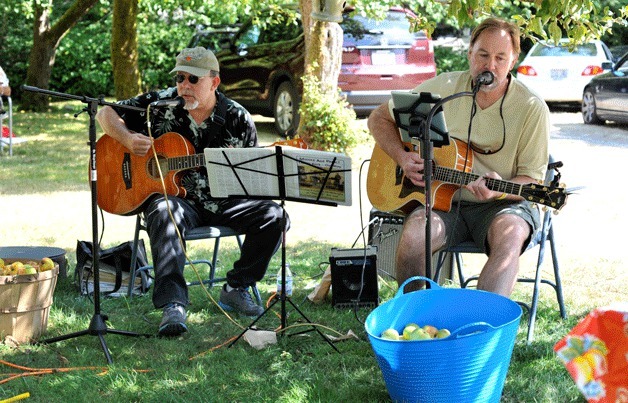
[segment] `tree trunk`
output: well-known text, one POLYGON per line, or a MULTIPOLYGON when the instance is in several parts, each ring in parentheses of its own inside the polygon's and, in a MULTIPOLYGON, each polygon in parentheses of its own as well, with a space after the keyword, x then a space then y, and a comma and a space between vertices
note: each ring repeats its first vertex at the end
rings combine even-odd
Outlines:
POLYGON ((115 91, 115 95, 118 100, 130 98, 140 93, 141 85, 141 76, 139 70, 139 63, 137 31, 138 0, 115 0, 113 12, 111 52, 115 91))
MULTIPOLYGON (((96 4, 98 0, 76 0, 55 24, 51 26, 50 19, 51 9, 40 6, 38 1, 33 1, 35 13, 33 32, 33 46, 30 53, 26 77, 26 85, 37 87, 43 89, 48 89, 53 65, 57 48, 62 38, 76 23, 83 16, 96 4)), ((25 91, 22 97, 22 108, 31 111, 45 111, 50 103, 48 97, 34 92, 25 91)))
MULTIPOLYGON (((312 4, 311 0, 300 0, 300 7, 302 15, 305 43, 305 75, 315 76, 319 81, 321 85, 321 91, 324 96, 336 97, 338 88, 338 79, 340 71, 342 51, 343 35, 343 31, 338 23, 319 21, 311 18, 312 4)), ((307 103, 309 94, 303 93, 302 103, 307 103)), ((298 133, 302 133, 301 126, 304 122, 300 122, 300 126, 298 133)))

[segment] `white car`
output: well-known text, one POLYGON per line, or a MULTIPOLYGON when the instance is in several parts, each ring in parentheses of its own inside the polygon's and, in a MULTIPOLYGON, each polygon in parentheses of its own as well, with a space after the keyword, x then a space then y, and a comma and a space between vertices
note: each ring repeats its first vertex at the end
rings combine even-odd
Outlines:
POLYGON ((563 38, 558 45, 548 44, 542 41, 537 42, 530 50, 517 69, 517 79, 534 91, 547 102, 564 103, 581 103, 583 90, 593 76, 603 73, 602 63, 612 61, 613 57, 608 47, 602 42, 598 40, 579 45, 571 52, 568 46, 568 40, 563 38))

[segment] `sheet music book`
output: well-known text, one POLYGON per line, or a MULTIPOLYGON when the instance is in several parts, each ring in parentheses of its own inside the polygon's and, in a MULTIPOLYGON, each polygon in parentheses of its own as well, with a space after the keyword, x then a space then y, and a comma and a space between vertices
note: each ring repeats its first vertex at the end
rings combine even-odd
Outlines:
MULTIPOLYGON (((276 198, 281 197, 281 187, 276 152, 275 148, 206 148, 204 151, 211 196, 216 198, 256 196, 276 198)), ((282 160, 286 200, 317 201, 349 206, 352 202, 351 173, 351 158, 345 154, 281 146, 282 160)))

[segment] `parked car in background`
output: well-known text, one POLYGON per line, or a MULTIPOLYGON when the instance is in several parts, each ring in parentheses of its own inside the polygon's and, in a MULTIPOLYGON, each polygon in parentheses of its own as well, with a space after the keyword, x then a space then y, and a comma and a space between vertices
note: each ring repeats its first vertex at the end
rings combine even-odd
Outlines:
POLYGON ((531 49, 517 68, 517 78, 529 88, 535 91, 548 103, 581 103, 584 87, 593 77, 604 72, 603 63, 612 62, 613 58, 609 48, 602 42, 598 40, 576 46, 572 51, 568 46, 568 39, 560 40, 559 45, 551 45, 541 41, 537 42, 531 49))
POLYGON ((238 32, 240 25, 234 23, 234 25, 199 27, 187 46, 191 48, 199 46, 212 50, 213 52, 217 52, 238 32))
POLYGON ((401 8, 391 8, 383 20, 371 20, 354 13, 348 13, 340 24, 344 32, 342 63, 338 85, 358 116, 365 116, 378 106, 391 98, 390 90, 410 90, 422 82, 436 75, 433 42, 423 31, 411 33, 408 18, 412 13, 401 8))
MULTIPOLYGON (((304 37, 299 14, 297 8, 282 8, 282 14, 268 18, 263 15, 257 20, 264 23, 255 24, 250 20, 241 27, 216 55, 221 67, 221 91, 241 104, 251 112, 274 118, 276 131, 283 136, 294 134, 298 126, 298 112, 302 89, 301 77, 304 73, 304 37)), ((390 99, 390 90, 411 89, 426 79, 436 76, 436 70, 432 41, 423 33, 409 33, 410 26, 407 17, 412 12, 399 8, 391 8, 383 21, 373 21, 362 17, 353 12, 346 12, 341 26, 344 32, 342 62, 338 86, 358 115, 368 115, 376 106, 390 99)))
POLYGON ((585 86, 583 93, 582 110, 583 119, 586 124, 603 124, 607 120, 628 123, 628 53, 625 53, 616 64, 604 66, 611 70, 607 72, 596 76, 585 86))

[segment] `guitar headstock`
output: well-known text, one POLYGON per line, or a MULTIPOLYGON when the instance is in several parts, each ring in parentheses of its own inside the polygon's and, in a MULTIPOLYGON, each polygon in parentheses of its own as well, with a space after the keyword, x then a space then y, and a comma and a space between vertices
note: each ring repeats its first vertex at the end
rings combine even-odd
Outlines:
POLYGON ((563 207, 566 202, 568 193, 565 191, 564 187, 534 184, 522 185, 521 196, 531 202, 537 203, 554 209, 559 210, 563 207))

